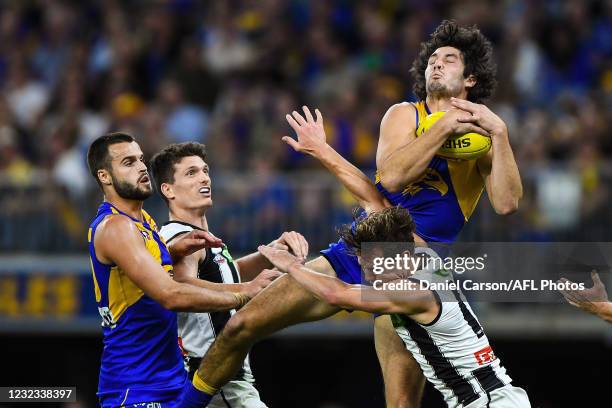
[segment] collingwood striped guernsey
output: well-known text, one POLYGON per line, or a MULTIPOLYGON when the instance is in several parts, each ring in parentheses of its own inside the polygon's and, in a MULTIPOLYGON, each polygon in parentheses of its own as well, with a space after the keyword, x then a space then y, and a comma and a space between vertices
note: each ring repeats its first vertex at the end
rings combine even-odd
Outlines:
MULTIPOLYGON (((396 331, 420 366, 424 375, 442 394, 449 407, 465 407, 518 408, 531 407, 528 398, 524 390, 511 386, 512 379, 506 374, 506 370, 494 353, 483 329, 468 303, 459 291, 455 290, 450 292, 433 292, 439 303, 440 307, 437 317, 429 324, 420 324, 406 315, 392 314, 391 319, 396 331)), ((436 281, 452 279, 452 274, 446 271, 435 271, 426 269, 415 273, 411 279, 418 280, 436 281)), ((416 248, 415 254, 427 254, 424 256, 438 256, 429 248, 416 248)))
MULTIPOLYGON (((206 313, 178 312, 178 326, 179 344, 183 352, 186 366, 191 379, 197 369, 202 358, 236 310, 206 313)), ((240 277, 237 267, 225 245, 221 248, 206 248, 206 258, 200 262, 198 268, 198 278, 216 283, 240 283, 240 277)), ((181 235, 200 228, 187 223, 176 221, 171 221, 164 224, 160 230, 160 234, 168 244, 181 235)), ((248 354, 237 377, 241 379, 252 379, 248 354)))

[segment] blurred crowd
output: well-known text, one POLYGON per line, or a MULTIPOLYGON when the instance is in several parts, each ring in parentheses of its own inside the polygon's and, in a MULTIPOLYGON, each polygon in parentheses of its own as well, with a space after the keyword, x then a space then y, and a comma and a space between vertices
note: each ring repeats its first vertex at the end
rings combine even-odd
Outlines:
MULTIPOLYGON (((238 239, 245 220, 274 230, 261 237, 275 235, 274 220, 308 227, 326 211, 332 212, 331 221, 344 220, 351 204, 336 188, 329 203, 329 185, 303 173, 319 167, 312 159, 296 154, 279 140, 290 131, 283 116, 304 104, 319 108, 324 115, 330 143, 349 160, 372 173, 380 121, 387 108, 397 102, 414 99, 409 70, 421 44, 442 20, 449 17, 463 24, 476 24, 493 42, 498 63, 498 90, 488 105, 506 120, 527 191, 519 215, 510 221, 521 225, 508 234, 509 222, 486 227, 507 239, 550 239, 557 230, 574 237, 579 225, 612 226, 612 216, 606 206, 612 184, 610 124, 612 113, 612 2, 604 0, 504 0, 425 1, 413 0, 278 0, 201 2, 194 0, 136 1, 88 1, 26 0, 0 4, 0 147, 0 249, 27 249, 12 241, 24 228, 13 221, 26 222, 43 210, 51 214, 45 222, 83 245, 83 229, 94 208, 81 208, 93 198, 99 200, 84 157, 90 141, 108 131, 123 130, 136 136, 148 157, 168 143, 194 140, 208 144, 213 178, 241 218, 235 218, 226 210, 223 226, 238 239)), ((29 249, 48 249, 50 244, 43 239, 29 249)), ((605 239, 603 228, 601 237, 588 230, 584 238, 605 239)))

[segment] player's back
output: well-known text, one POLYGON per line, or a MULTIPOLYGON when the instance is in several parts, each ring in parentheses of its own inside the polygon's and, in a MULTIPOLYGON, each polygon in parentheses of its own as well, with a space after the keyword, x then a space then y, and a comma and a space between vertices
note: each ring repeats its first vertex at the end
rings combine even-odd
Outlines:
POLYGON ((174 400, 182 389, 186 376, 177 342, 177 322, 176 313, 166 309, 147 295, 129 279, 127 275, 116 265, 102 263, 96 257, 94 239, 97 227, 104 218, 110 215, 121 215, 130 218, 138 228, 141 233, 148 252, 170 273, 172 269, 171 259, 167 247, 156 231, 156 227, 152 219, 143 211, 144 222, 141 222, 118 210, 108 202, 104 202, 99 208, 88 234, 90 257, 93 275, 96 301, 102 318, 104 348, 101 361, 99 389, 98 393, 102 406, 118 406, 136 403, 174 400))
MULTIPOLYGON (((451 160, 436 155, 431 160, 421 178, 409 185, 401 191, 394 193, 389 192, 383 187, 377 174, 375 183, 380 192, 394 205, 399 205, 408 209, 416 225, 417 234, 428 242, 453 242, 471 215, 478 202, 484 188, 484 181, 478 170, 476 160, 451 160)), ((416 129, 425 117, 431 113, 425 102, 421 101, 413 104, 416 111, 416 129)))

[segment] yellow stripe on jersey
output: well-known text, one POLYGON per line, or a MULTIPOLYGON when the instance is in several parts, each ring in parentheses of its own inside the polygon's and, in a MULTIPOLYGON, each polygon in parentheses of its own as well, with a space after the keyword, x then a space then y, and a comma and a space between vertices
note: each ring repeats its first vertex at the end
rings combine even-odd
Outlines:
POLYGON ((459 205, 466 221, 469 219, 475 208, 483 191, 484 187, 483 179, 478 170, 477 165, 477 160, 466 160, 458 161, 448 160, 448 168, 452 183, 457 199, 459 205))
POLYGON ((90 257, 90 264, 92 272, 94 285, 95 296, 96 302, 100 302, 101 300, 101 292, 95 273, 94 267, 90 257))
POLYGON ((136 303, 145 293, 133 283, 122 270, 115 266, 111 268, 108 285, 108 298, 109 308, 115 321, 118 321, 122 314, 126 311, 128 307, 136 303))

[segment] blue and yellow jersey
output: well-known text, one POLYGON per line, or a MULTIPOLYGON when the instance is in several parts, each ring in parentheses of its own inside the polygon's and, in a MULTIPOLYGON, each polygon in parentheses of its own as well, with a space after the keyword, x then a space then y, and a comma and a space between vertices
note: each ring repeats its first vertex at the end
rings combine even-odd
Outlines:
POLYGON ((157 233, 157 228, 152 218, 143 210, 143 221, 133 218, 117 209, 108 202, 104 202, 99 208, 88 232, 89 250, 95 290, 95 296, 102 319, 104 349, 102 354, 98 393, 102 406, 122 406, 136 403, 174 400, 180 392, 186 379, 186 373, 177 340, 177 314, 164 308, 138 288, 117 265, 102 263, 97 259, 94 246, 94 238, 98 225, 106 216, 116 214, 126 216, 132 220, 140 231, 148 252, 169 274, 172 270, 171 257, 164 242, 157 233))
MULTIPOLYGON (((407 186, 403 191, 395 193, 388 192, 381 184, 377 173, 375 184, 380 192, 394 205, 400 205, 409 210, 415 222, 417 234, 428 242, 441 242, 448 243, 453 242, 473 212, 484 189, 484 181, 478 169, 476 160, 462 161, 445 159, 436 155, 431 161, 422 177, 415 182, 407 186)), ((430 112, 425 102, 421 101, 413 104, 416 109, 416 129, 419 124, 430 112)))

